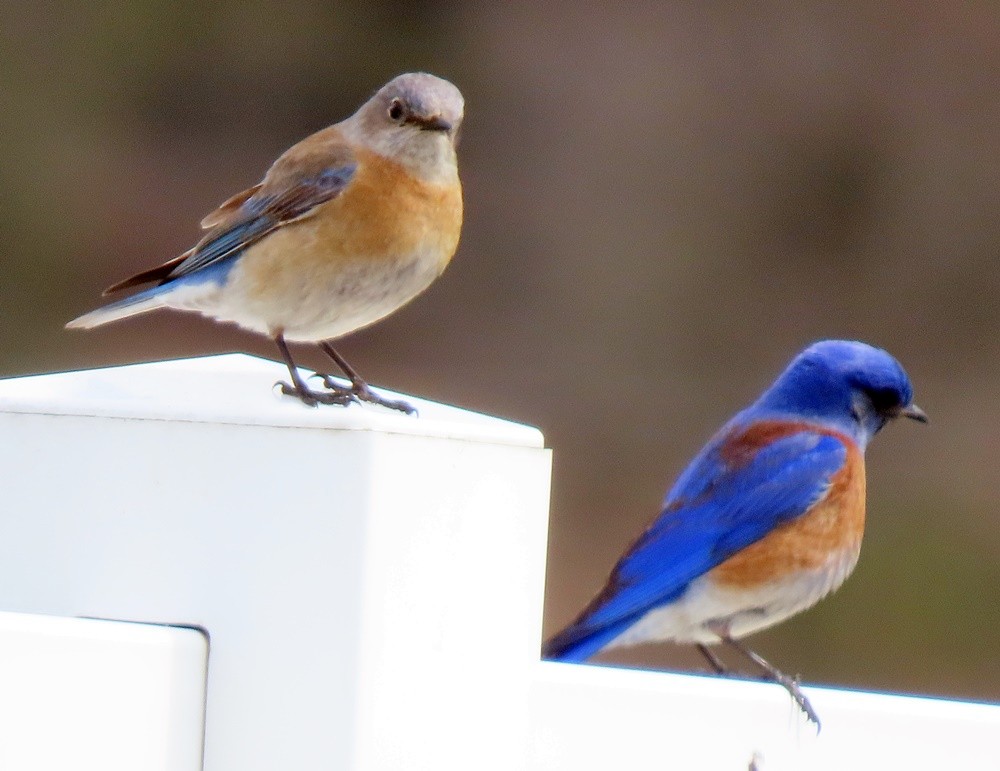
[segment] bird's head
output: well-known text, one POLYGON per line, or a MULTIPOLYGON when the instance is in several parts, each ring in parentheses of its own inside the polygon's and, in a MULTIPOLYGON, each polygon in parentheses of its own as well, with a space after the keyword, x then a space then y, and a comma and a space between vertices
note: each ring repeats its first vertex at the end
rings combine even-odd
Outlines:
POLYGON ((448 81, 426 73, 408 73, 396 77, 384 86, 345 123, 344 129, 350 133, 352 139, 382 156, 405 165, 409 170, 430 181, 442 181, 438 177, 452 173, 455 165, 455 147, 464 114, 464 100, 459 90, 448 81))
POLYGON ((927 415, 913 403, 913 389, 909 377, 898 361, 884 350, 856 341, 827 340, 814 343, 797 356, 757 403, 759 408, 818 421, 848 433, 863 447, 889 421, 902 416, 927 423, 927 415))

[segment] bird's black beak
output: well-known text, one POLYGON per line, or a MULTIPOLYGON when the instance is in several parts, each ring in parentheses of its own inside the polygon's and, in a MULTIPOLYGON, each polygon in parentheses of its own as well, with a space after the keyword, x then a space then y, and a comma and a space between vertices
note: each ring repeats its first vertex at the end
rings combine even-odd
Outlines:
POLYGON ((898 414, 908 418, 925 424, 929 422, 929 418, 925 412, 915 404, 911 404, 901 409, 898 414))
POLYGON ((452 123, 439 116, 421 117, 414 116, 408 120, 414 123, 422 130, 447 132, 451 131, 453 127, 452 123))

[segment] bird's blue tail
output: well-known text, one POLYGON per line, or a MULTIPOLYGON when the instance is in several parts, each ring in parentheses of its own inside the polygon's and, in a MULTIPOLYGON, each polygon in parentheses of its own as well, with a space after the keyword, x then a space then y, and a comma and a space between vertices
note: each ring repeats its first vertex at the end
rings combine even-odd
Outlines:
MULTIPOLYGON (((228 260, 201 269, 191 274, 174 279, 159 277, 155 279, 161 281, 158 285, 147 288, 132 295, 98 308, 75 319, 65 325, 70 329, 88 329, 114 321, 143 313, 170 305, 165 298, 179 289, 191 290, 200 287, 210 288, 222 284, 233 264, 233 259, 228 260)), ((164 265, 116 285, 107 291, 114 291, 131 285, 132 281, 136 279, 144 280, 158 272, 162 273, 164 267, 171 265, 173 261, 164 265)))
POLYGON ((542 657, 548 660, 578 663, 585 662, 601 650, 628 628, 634 619, 628 618, 612 625, 596 628, 589 628, 579 623, 571 625, 545 642, 542 648, 542 657))
POLYGON ((164 285, 150 288, 121 300, 108 304, 74 319, 65 325, 70 329, 89 329, 109 322, 154 310, 165 305, 161 296, 173 288, 169 285, 164 285))

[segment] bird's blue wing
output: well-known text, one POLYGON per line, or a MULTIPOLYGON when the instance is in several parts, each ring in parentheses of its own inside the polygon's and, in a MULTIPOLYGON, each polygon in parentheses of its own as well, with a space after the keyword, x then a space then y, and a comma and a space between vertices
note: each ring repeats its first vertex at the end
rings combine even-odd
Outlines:
POLYGON ((644 613, 677 598, 692 581, 779 526, 805 513, 827 490, 832 476, 844 465, 848 451, 842 440, 829 434, 803 429, 746 450, 733 445, 740 440, 728 432, 708 445, 683 474, 667 498, 662 513, 619 561, 604 589, 573 623, 544 646, 547 657, 581 660, 595 652, 644 613))

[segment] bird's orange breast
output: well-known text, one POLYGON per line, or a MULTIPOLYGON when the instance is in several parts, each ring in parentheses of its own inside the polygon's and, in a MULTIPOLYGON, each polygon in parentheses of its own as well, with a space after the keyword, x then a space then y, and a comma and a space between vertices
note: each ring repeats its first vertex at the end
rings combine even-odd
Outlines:
POLYGON ((358 171, 343 194, 324 206, 326 210, 316 214, 317 239, 337 245, 337 251, 351 255, 366 255, 374 259, 392 259, 418 252, 438 254, 444 268, 457 248, 462 222, 462 197, 460 184, 438 185, 425 182, 408 173, 403 166, 370 152, 360 151, 358 155, 358 171))
POLYGON ((414 177, 400 165, 367 151, 357 151, 358 168, 343 193, 318 207, 308 215, 273 232, 245 253, 244 280, 263 291, 267 289, 278 291, 282 285, 318 280, 322 283, 324 276, 335 276, 342 267, 370 265, 375 272, 390 264, 403 264, 413 261, 434 265, 438 274, 446 267, 457 248, 462 222, 462 191, 456 177, 454 184, 442 185, 428 183, 414 177))
POLYGON ((820 570, 845 554, 859 550, 863 534, 865 517, 865 472, 862 454, 849 439, 846 443, 847 457, 843 467, 833 476, 827 493, 801 516, 776 528, 758 541, 743 549, 713 569, 709 574, 715 583, 736 588, 750 588, 781 578, 799 571, 820 570))

